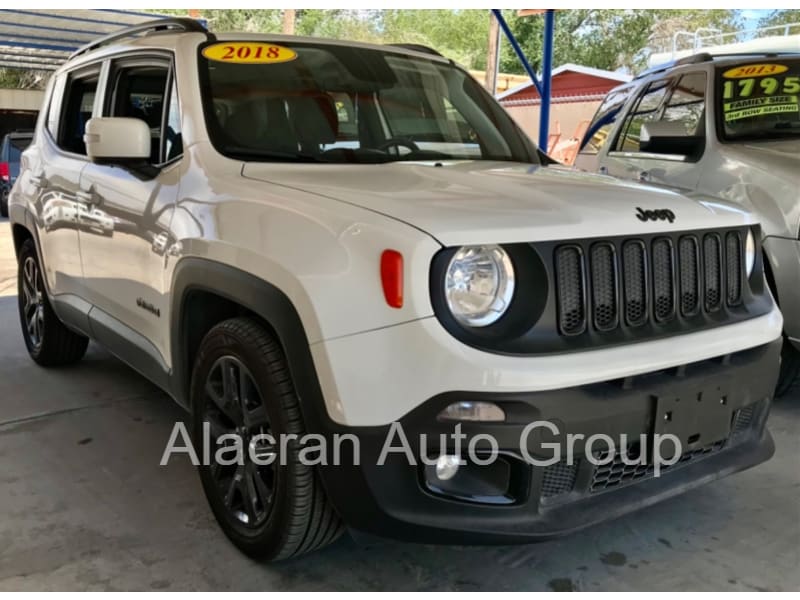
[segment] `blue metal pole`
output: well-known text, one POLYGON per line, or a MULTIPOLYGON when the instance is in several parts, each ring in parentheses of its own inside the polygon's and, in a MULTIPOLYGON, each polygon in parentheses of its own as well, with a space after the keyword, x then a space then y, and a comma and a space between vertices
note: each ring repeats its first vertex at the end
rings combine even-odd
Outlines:
POLYGON ((500 9, 491 9, 500 26, 500 27, 525 70, 530 77, 541 97, 542 95, 542 87, 533 69, 525 56, 523 51, 510 29, 502 14, 500 9))
POLYGON ((552 69, 554 36, 554 10, 548 9, 545 13, 543 48, 543 58, 542 83, 540 91, 541 103, 539 137, 539 146, 542 151, 548 152, 548 141, 550 114, 552 69))

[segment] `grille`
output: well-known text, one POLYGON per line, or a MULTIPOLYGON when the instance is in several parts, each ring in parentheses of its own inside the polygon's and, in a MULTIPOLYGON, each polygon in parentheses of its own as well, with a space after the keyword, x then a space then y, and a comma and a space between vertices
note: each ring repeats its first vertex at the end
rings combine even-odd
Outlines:
POLYGON ((593 299, 592 306, 595 327, 601 331, 606 331, 615 327, 618 319, 616 274, 614 247, 607 243, 601 243, 594 246, 591 253, 591 283, 593 299))
POLYGON ((710 233, 700 237, 690 234, 673 237, 660 236, 650 240, 636 239, 591 241, 584 244, 570 243, 555 247, 554 259, 559 332, 563 335, 579 335, 590 329, 602 333, 611 332, 622 326, 637 328, 650 323, 662 325, 672 322, 679 316, 690 317, 719 310, 723 305, 734 306, 742 303, 744 285, 742 235, 738 230, 722 234, 710 233))
POLYGON ((625 302, 625 312, 628 325, 639 326, 647 322, 647 312, 645 247, 644 243, 637 241, 631 241, 624 244, 623 251, 625 302))
POLYGON ((710 312, 716 311, 720 308, 722 295, 721 294, 722 283, 721 282, 721 247, 719 237, 715 234, 710 234, 705 236, 704 242, 705 304, 706 310, 710 312))
POLYGON ((699 286, 699 275, 698 250, 696 237, 686 236, 680 239, 679 252, 680 295, 681 314, 688 316, 696 314, 698 310, 700 293, 699 286))
POLYGON ((654 241, 652 249, 653 259, 653 269, 654 311, 656 320, 660 322, 666 322, 674 316, 674 268, 671 243, 669 239, 661 238, 654 241))
MULTIPOLYGON (((647 461, 641 465, 641 461, 630 458, 627 462, 635 464, 626 464, 623 460, 622 454, 617 453, 612 461, 607 464, 599 465, 595 467, 590 488, 590 492, 599 492, 619 487, 654 475, 654 465, 647 461)), ((696 449, 684 452, 676 463, 669 465, 661 465, 661 472, 673 469, 679 466, 717 452, 725 446, 727 440, 721 440, 696 449)), ((600 462, 606 460, 609 452, 605 451, 596 455, 600 462)))
POLYGON ((558 249, 556 253, 556 268, 558 280, 558 292, 559 324, 561 332, 567 335, 574 335, 584 331, 586 323, 583 254, 578 246, 566 246, 558 249))
POLYGON ((732 431, 731 435, 732 439, 737 439, 745 435, 749 430, 750 432, 753 422, 757 404, 755 403, 737 410, 733 418, 732 431))
POLYGON ((544 470, 541 495, 544 499, 570 492, 573 488, 576 480, 577 464, 568 464, 565 460, 555 464, 547 466, 544 470))
POLYGON ((741 239, 738 232, 729 232, 726 236, 726 254, 727 298, 728 304, 735 305, 739 303, 741 299, 741 270, 742 266, 741 245, 741 239))

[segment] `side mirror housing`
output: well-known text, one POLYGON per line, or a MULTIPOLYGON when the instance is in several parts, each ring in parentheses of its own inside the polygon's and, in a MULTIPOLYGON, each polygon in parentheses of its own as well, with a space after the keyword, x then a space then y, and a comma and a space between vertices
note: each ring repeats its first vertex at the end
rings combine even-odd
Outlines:
POLYGON ((141 119, 118 117, 99 117, 90 119, 86 124, 84 136, 87 154, 92 161, 108 163, 126 163, 150 160, 151 152, 151 134, 149 126, 141 119))
POLYGON ((642 124, 639 141, 639 148, 641 152, 684 156, 688 158, 695 158, 702 154, 705 142, 704 136, 688 135, 686 123, 678 121, 661 121, 642 124))

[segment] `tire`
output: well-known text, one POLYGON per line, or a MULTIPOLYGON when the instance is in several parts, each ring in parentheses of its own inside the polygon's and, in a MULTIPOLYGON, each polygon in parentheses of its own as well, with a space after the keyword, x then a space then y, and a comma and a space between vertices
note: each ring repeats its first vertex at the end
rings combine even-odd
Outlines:
POLYGON ((27 239, 20 248, 18 263, 18 303, 20 320, 23 336, 30 356, 41 366, 52 367, 68 365, 79 361, 85 354, 88 344, 88 338, 69 329, 59 320, 50 303, 45 289, 39 260, 33 239, 27 239))
POLYGON ((0 216, 7 218, 9 215, 9 209, 8 205, 9 199, 9 191, 7 187, 3 186, 3 187, 0 191, 0 216))
MULTIPOLYGON (((343 524, 329 503, 314 468, 300 463, 297 443, 289 442, 285 459, 267 467, 255 465, 247 451, 249 441, 255 434, 270 434, 278 441, 280 434, 295 434, 299 439, 305 432, 297 397, 282 348, 271 334, 254 319, 234 318, 223 322, 212 328, 202 341, 194 365, 190 390, 193 418, 193 433, 200 458, 206 422, 212 439, 209 450, 210 464, 199 464, 199 475, 209 504, 224 533, 245 554, 258 559, 281 560, 318 549, 336 540, 343 531, 343 524), (219 446, 215 441, 221 433, 234 433, 245 437, 244 465, 221 466, 214 460, 219 446)), ((279 454, 274 447, 263 446, 265 453, 279 454)))
POLYGON ((775 392, 776 397, 784 396, 791 389, 794 382, 800 372, 800 352, 794 346, 791 341, 784 337, 781 353, 781 364, 779 377, 775 392))

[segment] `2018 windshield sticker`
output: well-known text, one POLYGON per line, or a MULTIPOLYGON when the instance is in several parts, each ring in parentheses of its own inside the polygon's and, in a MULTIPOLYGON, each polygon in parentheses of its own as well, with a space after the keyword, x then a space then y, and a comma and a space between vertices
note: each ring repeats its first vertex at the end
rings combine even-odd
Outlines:
POLYGON ((222 42, 208 46, 202 50, 202 55, 209 60, 228 63, 243 64, 271 64, 288 62, 297 59, 297 53, 289 48, 273 44, 254 42, 222 42))

